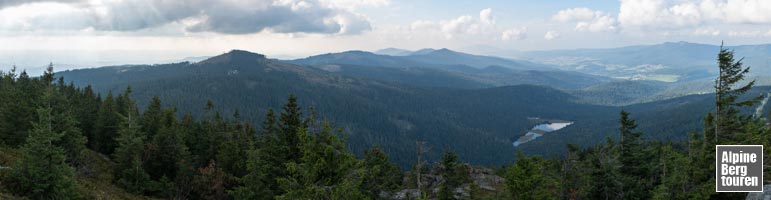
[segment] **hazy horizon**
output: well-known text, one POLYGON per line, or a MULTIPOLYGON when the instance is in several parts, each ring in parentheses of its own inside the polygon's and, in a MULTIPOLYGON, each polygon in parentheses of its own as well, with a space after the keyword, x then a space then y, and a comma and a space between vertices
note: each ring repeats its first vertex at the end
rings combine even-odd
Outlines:
POLYGON ((50 62, 93 67, 108 64, 147 64, 199 56, 209 56, 235 49, 242 49, 284 59, 304 57, 317 54, 353 50, 373 51, 391 47, 414 50, 424 48, 447 48, 459 51, 478 54, 488 50, 522 51, 587 48, 606 48, 683 41, 716 45, 723 41, 729 45, 762 44, 771 43, 771 2, 750 0, 733 1, 721 0, 699 0, 687 1, 665 0, 573 1, 563 0, 546 2, 532 1, 483 1, 479 2, 427 0, 423 1, 389 0, 323 0, 195 1, 191 2, 134 0, 122 1, 98 0, 44 0, 26 1, 12 0, 0 2, 0 44, 0 51, 9 54, 0 58, 0 65, 37 66, 42 64, 25 62, 36 52, 50 52, 63 51, 67 53, 33 58, 50 62), (66 55, 76 51, 84 56, 101 57, 96 60, 85 62, 66 55), (119 56, 103 56, 100 52, 121 52, 119 56))

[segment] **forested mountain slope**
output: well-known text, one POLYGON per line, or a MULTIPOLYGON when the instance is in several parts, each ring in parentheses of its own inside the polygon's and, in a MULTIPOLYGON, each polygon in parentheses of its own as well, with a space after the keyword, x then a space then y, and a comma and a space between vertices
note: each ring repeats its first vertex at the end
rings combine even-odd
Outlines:
MULTIPOLYGON (((299 66, 265 58, 261 55, 242 51, 234 51, 197 63, 183 63, 147 66, 127 66, 67 71, 57 74, 80 85, 92 84, 103 95, 109 91, 119 92, 129 85, 133 88, 133 95, 142 109, 153 96, 159 96, 166 105, 175 105, 183 113, 189 112, 198 117, 207 100, 211 100, 229 116, 238 108, 239 115, 247 121, 260 122, 269 107, 278 107, 289 94, 298 95, 301 105, 314 108, 324 118, 343 128, 349 136, 348 147, 357 153, 374 144, 380 144, 403 167, 414 161, 415 153, 413 147, 416 140, 422 140, 439 149, 447 147, 456 150, 464 160, 479 164, 501 164, 510 162, 516 149, 511 145, 511 139, 520 136, 534 124, 526 118, 535 117, 576 121, 575 125, 546 136, 540 140, 519 147, 529 154, 562 154, 566 143, 592 144, 614 134, 619 107, 601 106, 579 103, 574 95, 547 87, 527 85, 509 86, 480 89, 459 89, 424 87, 334 73, 311 67, 299 66)), ((699 117, 710 108, 698 103, 710 97, 696 96, 625 107, 641 118, 642 129, 653 138, 680 139, 683 132, 699 128, 699 117), (661 117, 662 113, 685 115, 682 117, 661 117)), ((428 152, 429 158, 436 159, 441 151, 428 152)))

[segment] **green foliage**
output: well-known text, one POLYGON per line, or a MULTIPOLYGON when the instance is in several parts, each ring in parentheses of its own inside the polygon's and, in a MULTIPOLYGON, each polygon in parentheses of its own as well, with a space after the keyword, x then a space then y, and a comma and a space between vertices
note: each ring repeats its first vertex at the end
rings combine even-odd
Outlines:
POLYGON ((283 106, 283 110, 280 115, 280 128, 281 132, 278 136, 282 145, 288 148, 283 154, 286 155, 286 161, 296 161, 302 156, 300 152, 299 137, 296 133, 302 128, 307 128, 307 124, 304 123, 302 119, 302 113, 300 108, 297 102, 297 98, 293 95, 290 95, 287 103, 283 106))
POLYGON ((65 163, 66 157, 65 150, 61 147, 55 144, 66 134, 63 132, 56 132, 52 126, 56 119, 51 116, 52 109, 49 107, 43 107, 38 109, 39 120, 32 124, 33 128, 30 133, 26 143, 21 147, 22 157, 14 167, 8 179, 10 190, 17 194, 27 196, 33 199, 76 199, 78 196, 75 190, 75 183, 72 178, 74 174, 74 170, 65 163))
POLYGON ((120 117, 117 109, 118 105, 115 104, 115 99, 110 91, 101 104, 98 114, 97 120, 94 126, 94 137, 90 147, 101 153, 110 155, 118 145, 114 139, 117 135, 118 126, 120 122, 120 117))
POLYGON ((308 133, 306 129, 302 128, 297 132, 298 141, 301 158, 297 161, 291 161, 286 164, 288 176, 278 178, 281 188, 286 192, 278 197, 278 199, 368 199, 364 191, 359 190, 362 176, 361 172, 355 169, 360 161, 352 154, 346 150, 344 141, 333 133, 331 125, 325 123, 319 133, 315 134, 308 133))
POLYGON ((463 183, 468 181, 468 172, 465 166, 460 163, 458 156, 455 152, 445 151, 445 152, 440 162, 442 170, 440 174, 442 176, 443 180, 439 188, 438 199, 443 200, 448 200, 457 199, 455 193, 456 189, 462 185, 463 183))
POLYGON ((228 199, 226 191, 226 187, 228 182, 228 178, 223 169, 218 167, 215 161, 211 161, 207 167, 199 169, 199 173, 195 176, 194 181, 195 186, 196 184, 196 192, 199 193, 199 197, 203 199, 220 200, 224 199, 228 199))
POLYGON ((118 136, 116 139, 118 146, 113 155, 116 166, 115 170, 118 184, 130 192, 138 194, 142 194, 146 191, 150 190, 149 186, 152 184, 149 174, 144 170, 144 150, 146 137, 137 123, 136 116, 132 114, 136 108, 128 108, 130 114, 123 118, 122 122, 118 131, 118 136))
POLYGON ((739 96, 749 91, 755 84, 754 79, 745 85, 735 88, 738 83, 744 79, 745 74, 749 72, 750 67, 743 68, 742 59, 736 61, 734 58, 734 52, 723 48, 722 45, 718 57, 718 61, 719 75, 715 82, 716 105, 715 114, 715 143, 721 142, 722 137, 733 137, 735 133, 740 131, 742 125, 747 121, 740 120, 738 107, 751 106, 758 102, 763 96, 759 96, 746 100, 739 100, 739 96))
POLYGON ((557 199, 556 192, 557 182, 549 176, 548 161, 538 156, 528 157, 518 151, 517 156, 519 158, 515 164, 507 168, 505 175, 506 188, 507 192, 512 199, 557 199))
POLYGON ((285 161, 284 156, 280 154, 282 149, 287 148, 279 142, 277 123, 275 115, 271 108, 268 112, 260 133, 256 142, 256 148, 251 148, 248 153, 247 166, 249 173, 240 179, 242 185, 229 192, 238 199, 270 199, 281 192, 275 177, 279 177, 286 173, 284 165, 285 161))
POLYGON ((361 182, 361 189, 366 192, 367 196, 371 199, 381 199, 380 194, 390 194, 401 186, 402 178, 402 172, 397 165, 391 162, 390 161, 387 154, 379 147, 375 147, 364 152, 364 156, 360 167, 363 173, 363 178, 361 182))

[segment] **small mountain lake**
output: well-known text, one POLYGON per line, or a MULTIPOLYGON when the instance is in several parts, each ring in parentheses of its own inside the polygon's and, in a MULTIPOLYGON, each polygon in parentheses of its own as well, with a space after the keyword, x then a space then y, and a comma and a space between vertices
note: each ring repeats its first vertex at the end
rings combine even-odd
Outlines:
POLYGON ((546 120, 536 125, 533 128, 513 142, 513 145, 516 147, 521 144, 526 143, 546 134, 552 132, 562 129, 575 123, 571 121, 559 120, 546 120))

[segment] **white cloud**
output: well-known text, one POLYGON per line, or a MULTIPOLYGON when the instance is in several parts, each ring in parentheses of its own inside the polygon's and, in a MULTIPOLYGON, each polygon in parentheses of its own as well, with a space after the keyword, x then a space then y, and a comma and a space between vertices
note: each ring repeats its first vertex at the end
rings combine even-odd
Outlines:
POLYGON ((625 27, 658 28, 673 28, 692 27, 700 24, 702 20, 702 15, 698 10, 698 6, 692 2, 684 2, 680 4, 673 5, 669 2, 664 0, 621 0, 618 19, 621 25, 625 27))
POLYGON ((737 37, 750 38, 767 37, 771 37, 771 30, 767 30, 769 31, 729 31, 727 35, 731 37, 737 37))
POLYGON ((463 15, 451 20, 447 20, 439 22, 440 27, 441 25, 441 30, 447 39, 450 39, 458 35, 474 35, 482 33, 486 31, 494 28, 494 20, 492 12, 492 9, 488 8, 480 11, 480 15, 478 19, 473 17, 470 15, 463 15))
POLYGON ((551 31, 547 31, 544 36, 544 39, 549 40, 551 40, 556 39, 560 37, 560 35, 557 31, 549 30, 551 31))
POLYGON ((420 20, 412 22, 409 26, 409 29, 413 31, 426 30, 436 29, 437 28, 437 24, 431 21, 425 20, 420 20))
POLYGON ((575 22, 576 24, 574 29, 577 31, 602 32, 614 32, 618 31, 617 20, 613 17, 608 14, 599 11, 595 11, 584 7, 574 8, 562 10, 556 14, 552 16, 552 20, 555 21, 565 23, 571 23, 575 22))
POLYGON ((717 23, 738 24, 766 24, 771 23, 771 1, 765 0, 698 0, 678 1, 656 0, 621 0, 618 20, 622 26, 627 27, 654 29, 673 29, 695 27, 700 25, 717 23))
MULTIPOLYGON (((61 0, 57 2, 20 2, 0 3, 0 30, 7 32, 19 31, 23 32, 67 29, 72 30, 92 29, 98 31, 133 31, 160 27, 172 24, 181 24, 187 32, 212 32, 230 34, 243 34, 263 32, 286 33, 356 34, 372 29, 368 19, 364 16, 347 9, 317 0, 264 0, 198 1, 173 1, 133 0, 113 1, 61 0)), ((391 1, 372 1, 386 3, 391 1)), ((370 1, 356 1, 365 3, 370 1)))
POLYGON ((387 6, 391 4, 391 0, 319 0, 324 3, 333 5, 336 7, 354 9, 358 7, 366 6, 369 7, 378 7, 387 6))
POLYGON ((700 28, 695 30, 694 29, 693 35, 698 36, 718 36, 722 33, 721 32, 719 29, 711 28, 700 28))
POLYGON ((480 11, 480 18, 481 22, 491 25, 495 24, 494 17, 493 19, 492 13, 492 9, 490 8, 486 8, 488 9, 482 9, 484 10, 480 11))
POLYGON ((451 38, 455 35, 462 34, 475 34, 479 33, 481 24, 477 22, 474 18, 468 15, 464 15, 452 20, 446 21, 441 21, 441 29, 447 38, 451 38))
POLYGON ((597 14, 598 16, 597 12, 590 9, 583 7, 579 7, 581 8, 574 8, 562 10, 558 11, 558 13, 552 16, 552 20, 560 22, 567 22, 586 21, 590 21, 594 19, 597 14))
POLYGON ((527 29, 526 27, 522 27, 520 28, 514 28, 506 30, 501 33, 501 39, 504 40, 522 40, 526 38, 527 37, 526 32, 527 34, 527 29))
POLYGON ((583 21, 576 24, 575 30, 579 31, 602 32, 614 32, 618 31, 616 19, 608 15, 597 15, 593 20, 589 21, 583 21))

